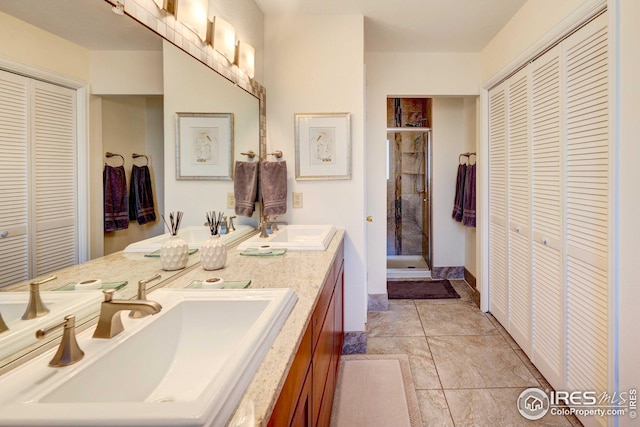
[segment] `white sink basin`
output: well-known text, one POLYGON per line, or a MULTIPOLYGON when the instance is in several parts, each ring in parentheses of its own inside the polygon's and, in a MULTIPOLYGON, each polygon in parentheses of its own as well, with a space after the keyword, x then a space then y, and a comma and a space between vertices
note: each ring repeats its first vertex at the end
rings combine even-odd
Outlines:
POLYGON ((75 314, 77 321, 97 311, 103 298, 102 292, 95 290, 82 291, 64 292, 44 291, 40 292, 41 298, 50 311, 47 315, 33 319, 23 320, 21 318, 25 311, 29 300, 29 292, 0 292, 0 312, 10 331, 0 332, 0 360, 37 342, 35 331, 61 322, 67 314, 75 314))
POLYGON ((111 339, 92 339, 94 327, 78 335, 78 343, 85 353, 85 358, 73 365, 63 368, 52 368, 47 366, 53 352, 49 352, 0 377, 0 425, 9 426, 226 426, 260 364, 296 302, 297 295, 290 289, 206 290, 160 289, 150 294, 150 299, 158 302, 164 307, 159 314, 141 319, 130 319, 125 311, 122 317, 125 331, 111 339))
MULTIPOLYGON (((178 233, 179 237, 187 242, 190 249, 199 249, 204 242, 208 240, 211 234, 209 228, 204 226, 188 226, 180 229, 178 233)), ((139 252, 150 253, 159 250, 162 244, 170 239, 170 233, 161 235, 130 244, 124 250, 125 253, 139 252)), ((237 225, 236 230, 221 236, 222 240, 227 244, 231 244, 255 231, 254 227, 247 225, 237 225)))
POLYGON ((312 250, 325 251, 334 236, 336 229, 334 225, 287 225, 285 226, 279 226, 279 230, 271 234, 266 238, 262 238, 258 235, 254 236, 238 245, 238 250, 256 249, 264 245, 268 245, 275 249, 284 248, 295 251, 312 250))

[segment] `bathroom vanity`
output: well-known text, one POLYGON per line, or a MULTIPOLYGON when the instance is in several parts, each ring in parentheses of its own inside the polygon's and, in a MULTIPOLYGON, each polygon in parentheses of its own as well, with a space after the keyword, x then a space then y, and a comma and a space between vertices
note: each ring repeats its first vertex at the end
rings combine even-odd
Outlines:
MULTIPOLYGON (((188 267, 178 272, 165 272, 160 269, 158 258, 120 252, 79 265, 54 272, 59 278, 43 285, 42 291, 53 290, 73 281, 94 277, 107 282, 128 279, 127 286, 119 290, 122 298, 135 298, 136 280, 147 279, 158 273, 163 276, 161 280, 149 284, 148 299, 153 300, 157 288, 178 289, 190 288, 197 283, 215 276, 230 282, 251 280, 250 289, 289 288, 297 294, 297 301, 247 387, 228 425, 239 425, 243 415, 252 413, 256 426, 328 426, 330 417, 343 336, 343 250, 344 230, 337 230, 325 251, 289 251, 282 256, 244 256, 235 250, 230 250, 226 267, 216 271, 206 271, 199 265, 199 251, 191 255, 188 267)), ((26 349, 9 360, 4 360, 2 374, 40 353, 58 345, 59 337, 44 346, 26 349)), ((94 316, 81 320, 79 330, 94 328, 97 318, 94 316)), ((228 329, 224 321, 219 321, 206 327, 228 329)), ((23 283, 4 290, 17 290, 24 287, 23 283)), ((163 403, 166 409, 172 403, 163 403)))

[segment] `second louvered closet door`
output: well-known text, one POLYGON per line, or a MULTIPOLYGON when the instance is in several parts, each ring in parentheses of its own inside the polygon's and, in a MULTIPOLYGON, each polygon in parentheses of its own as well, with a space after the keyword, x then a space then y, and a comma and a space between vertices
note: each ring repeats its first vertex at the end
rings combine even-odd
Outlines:
POLYGON ((530 281, 530 228, 529 135, 530 121, 529 80, 528 69, 524 68, 507 81, 507 92, 508 178, 508 243, 509 321, 508 330, 510 334, 528 356, 531 353, 531 304, 530 281))

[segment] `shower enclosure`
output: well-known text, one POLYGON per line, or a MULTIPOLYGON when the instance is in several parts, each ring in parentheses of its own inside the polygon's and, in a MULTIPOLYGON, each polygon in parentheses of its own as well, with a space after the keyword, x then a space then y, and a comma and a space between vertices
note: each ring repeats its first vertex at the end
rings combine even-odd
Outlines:
POLYGON ((430 269, 432 256, 431 237, 431 120, 431 98, 388 98, 387 103, 387 278, 417 278, 430 277, 430 269))

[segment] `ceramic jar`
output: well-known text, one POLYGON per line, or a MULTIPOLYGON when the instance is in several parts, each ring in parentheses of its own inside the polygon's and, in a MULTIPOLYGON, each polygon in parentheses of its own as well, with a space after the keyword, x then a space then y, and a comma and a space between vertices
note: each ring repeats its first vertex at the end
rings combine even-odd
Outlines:
POLYGON ((167 242, 163 243, 160 249, 160 261, 163 270, 171 271, 172 270, 177 270, 185 268, 187 264, 189 256, 189 248, 187 243, 182 239, 177 236, 171 236, 167 242))
POLYGON ((214 270, 221 269, 225 265, 227 258, 227 254, 226 243, 221 239, 220 235, 216 234, 211 236, 206 242, 204 242, 201 248, 201 265, 206 270, 214 270))

